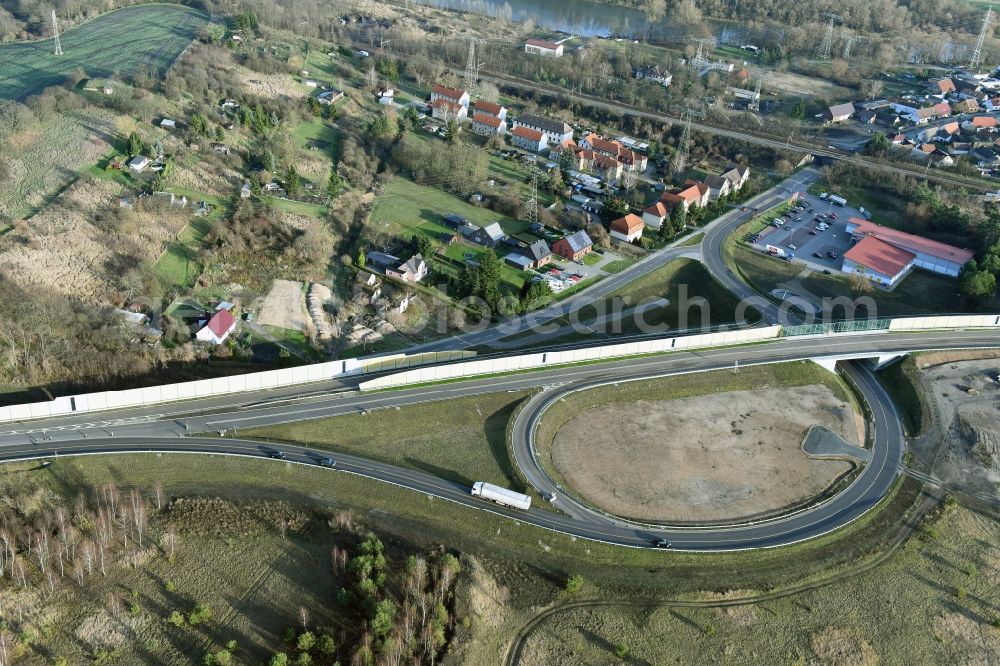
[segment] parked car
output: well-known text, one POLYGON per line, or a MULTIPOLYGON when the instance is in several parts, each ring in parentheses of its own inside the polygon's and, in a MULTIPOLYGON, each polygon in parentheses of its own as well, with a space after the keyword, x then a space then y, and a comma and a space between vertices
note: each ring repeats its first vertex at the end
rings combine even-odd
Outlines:
POLYGON ((812 255, 813 257, 818 258, 822 258, 822 255, 818 252, 813 252, 812 255))

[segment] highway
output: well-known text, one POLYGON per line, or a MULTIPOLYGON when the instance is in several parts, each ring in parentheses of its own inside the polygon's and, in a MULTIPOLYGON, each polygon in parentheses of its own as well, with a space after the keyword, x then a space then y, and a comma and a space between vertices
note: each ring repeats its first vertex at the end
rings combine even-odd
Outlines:
MULTIPOLYGON (((462 381, 364 395, 342 385, 301 397, 290 397, 281 392, 258 394, 252 404, 243 396, 229 396, 121 412, 99 422, 91 415, 33 421, 0 431, 0 460, 82 453, 109 453, 129 451, 180 451, 266 457, 277 447, 293 462, 315 464, 320 454, 314 449, 283 444, 279 447, 238 439, 239 429, 416 404, 484 393, 548 387, 521 413, 538 416, 541 402, 562 391, 594 384, 717 369, 811 358, 818 354, 835 355, 884 354, 906 351, 1000 346, 998 333, 980 330, 933 333, 861 333, 835 336, 787 338, 746 346, 681 352, 462 381), (197 433, 226 431, 226 438, 198 438, 197 433)), ((848 489, 816 508, 753 525, 704 528, 661 528, 640 526, 600 516, 579 505, 560 506, 566 514, 535 507, 526 512, 506 509, 469 496, 467 488, 433 476, 352 456, 333 454, 340 471, 356 473, 572 535, 629 546, 649 546, 655 537, 667 537, 679 550, 714 551, 780 546, 820 535, 855 518, 878 502, 895 478, 904 446, 897 412, 882 388, 862 369, 849 370, 872 408, 874 440, 873 460, 848 489)), ((525 438, 515 439, 515 458, 533 485, 546 492, 545 480, 525 457, 525 438)), ((556 505, 569 500, 561 495, 556 505)))

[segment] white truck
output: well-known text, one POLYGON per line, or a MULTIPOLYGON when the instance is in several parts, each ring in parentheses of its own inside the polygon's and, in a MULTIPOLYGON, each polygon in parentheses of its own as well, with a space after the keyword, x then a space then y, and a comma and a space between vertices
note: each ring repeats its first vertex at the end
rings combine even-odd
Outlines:
POLYGON ((832 195, 829 197, 829 201, 837 205, 842 207, 847 204, 847 200, 839 196, 832 195))
POLYGON ((530 509, 531 499, 528 495, 523 494, 498 486, 488 483, 479 481, 474 483, 471 490, 471 495, 484 498, 505 506, 526 510, 530 509))

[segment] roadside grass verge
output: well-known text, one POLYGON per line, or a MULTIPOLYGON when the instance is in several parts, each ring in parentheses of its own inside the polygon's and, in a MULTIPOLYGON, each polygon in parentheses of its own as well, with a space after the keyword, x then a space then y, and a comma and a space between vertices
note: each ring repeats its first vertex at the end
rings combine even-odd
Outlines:
POLYGON ((241 437, 288 441, 333 451, 363 456, 391 464, 418 470, 469 486, 476 481, 486 481, 524 492, 526 488, 507 451, 506 429, 514 410, 529 392, 506 393, 500 392, 390 409, 377 409, 366 415, 354 414, 239 431, 241 437))

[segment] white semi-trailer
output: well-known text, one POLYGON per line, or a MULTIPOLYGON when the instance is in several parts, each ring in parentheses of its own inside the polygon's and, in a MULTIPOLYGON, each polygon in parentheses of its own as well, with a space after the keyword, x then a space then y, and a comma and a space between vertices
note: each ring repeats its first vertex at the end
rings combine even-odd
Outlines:
POLYGON ((838 196, 831 195, 828 200, 839 206, 844 206, 847 204, 847 200, 842 197, 838 196))
POLYGON ((484 498, 505 506, 526 510, 530 508, 531 500, 529 496, 498 486, 488 483, 479 481, 474 483, 471 490, 471 495, 484 498))

